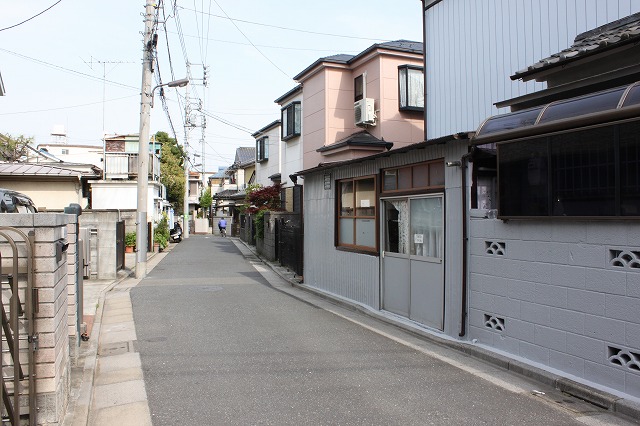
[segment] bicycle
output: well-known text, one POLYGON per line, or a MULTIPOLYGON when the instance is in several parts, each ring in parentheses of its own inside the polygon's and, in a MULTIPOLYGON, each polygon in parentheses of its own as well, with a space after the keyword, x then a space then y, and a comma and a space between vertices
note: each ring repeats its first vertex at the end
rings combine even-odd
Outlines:
POLYGON ((220 234, 222 237, 226 237, 226 228, 220 228, 220 234))

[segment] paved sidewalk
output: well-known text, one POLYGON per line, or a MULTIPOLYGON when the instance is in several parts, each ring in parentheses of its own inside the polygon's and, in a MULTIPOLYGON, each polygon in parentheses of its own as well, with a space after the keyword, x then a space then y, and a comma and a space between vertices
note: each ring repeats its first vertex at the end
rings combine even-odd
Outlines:
MULTIPOLYGON (((144 426, 152 424, 143 377, 140 357, 136 350, 136 333, 129 290, 135 286, 142 280, 134 278, 132 269, 125 269, 115 281, 86 281, 84 294, 85 316, 89 341, 83 344, 80 363, 85 362, 81 373, 74 380, 72 372, 72 390, 68 413, 64 421, 64 425, 75 426, 129 425, 144 426)), ((149 253, 147 264, 147 272, 151 271, 171 250, 171 246, 162 253, 149 253)), ((131 255, 127 254, 126 265, 135 265, 135 254, 131 255)))

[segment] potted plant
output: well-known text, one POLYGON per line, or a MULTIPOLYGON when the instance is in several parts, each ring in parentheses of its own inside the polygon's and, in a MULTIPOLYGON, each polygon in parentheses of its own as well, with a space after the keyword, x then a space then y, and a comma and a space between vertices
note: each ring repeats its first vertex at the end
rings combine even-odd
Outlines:
POLYGON ((136 232, 130 232, 125 234, 125 252, 127 253, 131 253, 133 252, 136 245, 136 232))
POLYGON ((160 251, 167 247, 169 241, 169 237, 170 233, 168 225, 168 219, 166 213, 163 213, 162 217, 158 223, 154 231, 154 244, 159 246, 160 251))

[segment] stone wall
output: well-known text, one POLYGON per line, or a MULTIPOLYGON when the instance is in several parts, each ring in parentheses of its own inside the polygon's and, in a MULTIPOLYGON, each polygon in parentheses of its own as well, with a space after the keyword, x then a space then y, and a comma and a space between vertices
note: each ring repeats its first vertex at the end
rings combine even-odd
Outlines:
POLYGON ((475 218, 470 225, 469 338, 491 347, 519 356, 548 369, 556 369, 588 384, 640 398, 640 224, 636 221, 591 221, 571 220, 507 221, 475 218))

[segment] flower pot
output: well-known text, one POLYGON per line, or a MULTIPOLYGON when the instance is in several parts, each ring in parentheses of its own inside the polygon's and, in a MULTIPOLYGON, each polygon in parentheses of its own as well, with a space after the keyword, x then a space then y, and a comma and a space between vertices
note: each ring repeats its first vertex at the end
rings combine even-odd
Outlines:
POLYGON ((134 246, 125 246, 125 253, 133 253, 134 251, 134 246))

